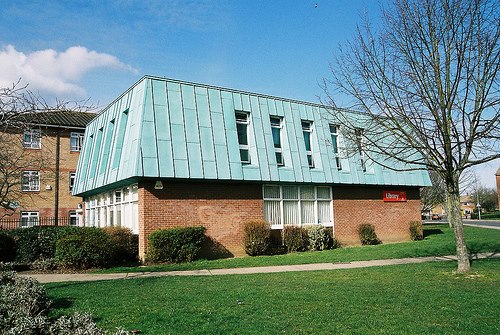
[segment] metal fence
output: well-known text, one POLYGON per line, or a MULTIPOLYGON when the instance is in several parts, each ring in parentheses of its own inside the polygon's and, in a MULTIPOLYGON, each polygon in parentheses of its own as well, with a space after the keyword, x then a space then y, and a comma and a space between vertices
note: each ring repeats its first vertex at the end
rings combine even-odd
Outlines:
POLYGON ((26 228, 36 226, 55 226, 57 221, 57 226, 64 226, 69 225, 78 226, 77 218, 63 217, 56 218, 54 217, 41 217, 39 218, 30 218, 8 219, 0 219, 0 229, 9 229, 26 228))

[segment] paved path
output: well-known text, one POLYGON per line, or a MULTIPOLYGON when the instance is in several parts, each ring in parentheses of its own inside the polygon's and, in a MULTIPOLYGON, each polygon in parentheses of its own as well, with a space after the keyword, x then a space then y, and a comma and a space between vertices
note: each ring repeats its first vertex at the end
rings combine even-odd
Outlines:
MULTIPOLYGON (((393 259, 362 261, 357 261, 341 263, 322 263, 295 265, 272 266, 223 269, 211 269, 183 271, 151 272, 123 273, 97 274, 20 274, 23 276, 30 276, 42 283, 57 282, 75 282, 122 279, 141 278, 167 276, 206 276, 240 274, 272 273, 287 272, 327 270, 362 268, 367 267, 420 263, 436 261, 455 261, 457 256, 451 255, 450 256, 434 257, 424 257, 393 259)), ((470 259, 500 258, 500 253, 484 253, 472 255, 470 259)))

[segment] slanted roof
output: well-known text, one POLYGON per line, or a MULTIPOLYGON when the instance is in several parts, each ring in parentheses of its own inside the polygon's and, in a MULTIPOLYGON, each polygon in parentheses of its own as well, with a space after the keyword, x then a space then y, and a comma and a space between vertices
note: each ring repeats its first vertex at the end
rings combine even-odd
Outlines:
POLYGON ((20 115, 20 119, 27 123, 42 126, 62 127, 77 128, 85 128, 89 122, 95 118, 97 114, 88 112, 66 111, 48 111, 46 112, 42 112, 28 113, 20 115))
MULTIPOLYGON (((321 105, 230 89, 149 76, 145 76, 102 111, 87 127, 85 141, 79 160, 77 177, 73 194, 88 195, 111 189, 140 178, 251 181, 273 183, 296 183, 423 186, 431 185, 427 171, 396 171, 368 161, 366 172, 362 169, 359 154, 349 157, 342 157, 342 170, 337 169, 329 125, 336 120, 331 111, 321 105), (246 165, 241 162, 235 114, 238 110, 247 113, 249 120, 249 148, 251 163, 246 165), (270 120, 270 116, 282 117, 282 148, 285 165, 280 167, 277 163, 270 120), (314 168, 309 168, 302 127, 303 119, 313 123, 312 141, 314 168)), ((393 168, 402 168, 394 164, 393 168)))
POLYGON ((495 175, 498 176, 500 176, 500 167, 499 167, 495 175))

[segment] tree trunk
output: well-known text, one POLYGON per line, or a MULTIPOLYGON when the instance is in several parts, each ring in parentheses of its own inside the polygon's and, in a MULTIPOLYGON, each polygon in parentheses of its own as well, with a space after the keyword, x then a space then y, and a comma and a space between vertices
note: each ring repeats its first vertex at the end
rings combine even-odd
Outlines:
POLYGON ((457 272, 461 273, 465 273, 470 271, 470 262, 467 249, 465 242, 462 218, 460 212, 460 195, 457 181, 455 186, 448 185, 447 208, 448 206, 448 219, 450 223, 453 227, 454 231, 456 246, 456 254, 458 262, 458 267, 457 272))

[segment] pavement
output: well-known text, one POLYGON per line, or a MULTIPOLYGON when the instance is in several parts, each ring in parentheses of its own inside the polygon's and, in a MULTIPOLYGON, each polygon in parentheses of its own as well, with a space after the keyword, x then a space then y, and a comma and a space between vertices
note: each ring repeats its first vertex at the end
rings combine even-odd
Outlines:
MULTIPOLYGON (((120 273, 98 274, 87 273, 77 274, 19 274, 23 276, 33 277, 41 283, 70 282, 78 282, 125 279, 157 277, 176 276, 207 276, 256 274, 307 271, 332 270, 363 268, 370 267, 420 263, 440 261, 456 261, 456 256, 451 255, 449 256, 439 256, 391 259, 347 262, 343 263, 321 263, 294 265, 237 268, 225 269, 210 269, 183 271, 149 272, 140 272, 120 273)), ((500 253, 482 253, 470 255, 471 260, 479 259, 500 258, 500 253)))

